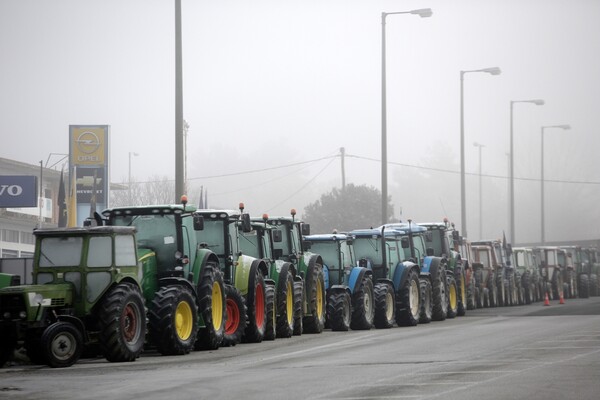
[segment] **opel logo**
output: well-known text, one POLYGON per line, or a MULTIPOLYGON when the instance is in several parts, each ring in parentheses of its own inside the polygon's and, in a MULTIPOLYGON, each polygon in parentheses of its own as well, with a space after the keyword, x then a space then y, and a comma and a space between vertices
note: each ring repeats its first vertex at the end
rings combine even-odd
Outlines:
POLYGON ((100 142, 96 134, 89 131, 85 131, 79 135, 76 141, 78 149, 83 153, 87 154, 91 154, 96 152, 100 146, 100 142))

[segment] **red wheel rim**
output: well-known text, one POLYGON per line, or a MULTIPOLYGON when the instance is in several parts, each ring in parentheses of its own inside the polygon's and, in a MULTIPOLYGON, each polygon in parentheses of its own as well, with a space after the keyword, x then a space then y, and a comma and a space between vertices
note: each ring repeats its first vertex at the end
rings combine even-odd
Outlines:
POLYGON ((123 314, 121 320, 121 328, 125 338, 127 342, 131 342, 133 340, 137 337, 137 325, 138 323, 137 318, 138 318, 135 307, 130 304, 128 304, 123 311, 123 314))
POLYGON ((255 300, 255 304, 256 308, 255 313, 255 317, 256 325, 260 327, 264 325, 265 319, 265 315, 264 311, 265 303, 263 288, 262 284, 256 284, 255 300))
POLYGON ((238 328, 240 321, 240 311, 236 302, 231 299, 227 299, 226 302, 227 321, 225 327, 225 334, 230 335, 236 332, 238 328))

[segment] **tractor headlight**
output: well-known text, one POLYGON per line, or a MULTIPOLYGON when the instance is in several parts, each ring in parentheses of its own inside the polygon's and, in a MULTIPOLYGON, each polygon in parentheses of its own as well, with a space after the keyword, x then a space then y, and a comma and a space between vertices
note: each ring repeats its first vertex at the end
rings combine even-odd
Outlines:
POLYGON ((33 304, 40 305, 38 304, 42 304, 43 300, 43 295, 38 293, 34 296, 33 300, 33 304))
POLYGON ((25 320, 27 318, 27 314, 26 311, 20 311, 19 314, 19 318, 23 320, 25 320))
POLYGON ((9 318, 10 320, 11 316, 10 312, 4 312, 3 317, 3 318, 8 320, 9 318))

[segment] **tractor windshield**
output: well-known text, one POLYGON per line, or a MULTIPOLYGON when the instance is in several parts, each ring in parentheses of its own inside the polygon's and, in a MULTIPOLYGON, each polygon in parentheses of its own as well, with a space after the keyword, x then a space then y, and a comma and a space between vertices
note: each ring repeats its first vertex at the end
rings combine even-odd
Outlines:
POLYGON ((83 242, 83 237, 47 237, 41 239, 40 248, 39 267, 62 267, 67 266, 71 267, 80 265, 83 242))
POLYGON ((196 232, 198 241, 203 247, 206 247, 213 251, 219 258, 224 259, 228 253, 228 249, 226 248, 225 237, 228 231, 225 226, 225 221, 218 219, 212 220, 204 218, 204 229, 196 232))
POLYGON ((339 241, 315 241, 311 243, 311 251, 315 252, 321 256, 325 265, 331 270, 338 270, 342 267, 340 258, 339 241))
POLYGON ((367 258, 372 260, 376 264, 382 264, 383 260, 381 251, 379 248, 379 244, 381 243, 381 239, 376 237, 375 238, 367 237, 356 237, 353 243, 354 250, 356 259, 367 258))
POLYGON ((516 266, 519 267, 525 267, 527 266, 525 257, 526 255, 526 253, 522 251, 517 251, 516 253, 515 251, 516 266))

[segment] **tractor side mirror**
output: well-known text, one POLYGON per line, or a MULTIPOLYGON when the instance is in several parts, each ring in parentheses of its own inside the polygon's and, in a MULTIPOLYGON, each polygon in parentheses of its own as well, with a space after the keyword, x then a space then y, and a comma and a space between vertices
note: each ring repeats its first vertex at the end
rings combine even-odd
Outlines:
POLYGON ((250 216, 248 213, 243 213, 241 216, 241 224, 242 230, 244 233, 248 233, 252 231, 252 228, 250 216))
POLYGON ((410 244, 409 239, 408 237, 402 237, 401 240, 401 247, 404 249, 410 248, 410 244))
POLYGON ((203 216, 199 215, 197 215, 193 217, 193 227, 194 231, 202 231, 204 228, 204 220, 203 216))
POLYGON ((282 242, 282 231, 278 229, 274 229, 272 232, 272 234, 273 242, 278 243, 282 242))
POLYGON ((302 223, 301 226, 301 233, 303 236, 307 236, 310 235, 310 224, 304 223, 302 223))

